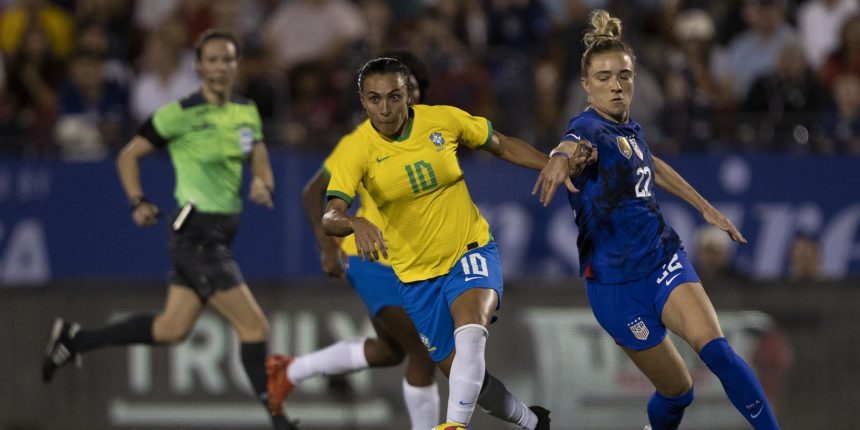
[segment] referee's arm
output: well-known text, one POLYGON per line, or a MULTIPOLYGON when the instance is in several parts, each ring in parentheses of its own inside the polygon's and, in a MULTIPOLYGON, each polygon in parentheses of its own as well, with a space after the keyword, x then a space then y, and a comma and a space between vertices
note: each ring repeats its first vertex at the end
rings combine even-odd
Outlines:
POLYGON ((273 203, 272 195, 274 191, 274 182, 273 175, 268 153, 265 144, 259 142, 253 145, 251 155, 251 169, 253 177, 251 183, 249 198, 256 203, 272 209, 273 203))

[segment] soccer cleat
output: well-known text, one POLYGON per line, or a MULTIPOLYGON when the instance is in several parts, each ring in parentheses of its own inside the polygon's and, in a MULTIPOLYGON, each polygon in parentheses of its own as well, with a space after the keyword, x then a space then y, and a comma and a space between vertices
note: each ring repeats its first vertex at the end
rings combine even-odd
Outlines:
POLYGON ((534 430, 550 430, 550 411, 540 406, 535 405, 528 408, 538 417, 538 423, 534 430))
POLYGON ((80 325, 76 323, 69 323, 58 317, 54 321, 50 330, 44 354, 42 366, 42 378, 44 383, 50 383, 57 368, 74 361, 77 367, 81 367, 82 361, 80 354, 76 353, 71 346, 71 339, 80 329, 80 325))
POLYGON ((272 415, 284 415, 284 403, 295 385, 287 378, 287 369, 295 358, 282 355, 272 355, 266 358, 266 365, 268 396, 268 406, 272 415))
POLYGON ((272 415, 273 430, 299 430, 298 424, 298 420, 291 420, 285 415, 272 415))
POLYGON ((448 422, 438 425, 430 430, 472 430, 472 428, 467 425, 456 422, 448 422))

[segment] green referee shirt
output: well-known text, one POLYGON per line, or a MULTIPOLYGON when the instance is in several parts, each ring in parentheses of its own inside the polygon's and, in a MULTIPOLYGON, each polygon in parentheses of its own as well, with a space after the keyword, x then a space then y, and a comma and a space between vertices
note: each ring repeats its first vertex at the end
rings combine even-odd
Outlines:
POLYGON ((196 210, 206 213, 237 214, 241 209, 240 190, 244 160, 248 157, 254 144, 262 143, 262 129, 260 116, 253 101, 235 96, 223 106, 210 104, 199 91, 184 99, 167 104, 156 111, 141 127, 138 134, 146 138, 157 147, 167 147, 176 173, 175 199, 180 206, 192 200, 196 210))

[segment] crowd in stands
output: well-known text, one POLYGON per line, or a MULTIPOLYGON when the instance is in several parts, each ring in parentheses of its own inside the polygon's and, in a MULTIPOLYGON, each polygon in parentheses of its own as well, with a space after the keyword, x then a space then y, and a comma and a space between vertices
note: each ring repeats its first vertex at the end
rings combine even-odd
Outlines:
POLYGON ((268 145, 326 151, 363 116, 354 91, 355 70, 368 59, 391 49, 408 49, 426 62, 431 80, 427 103, 454 105, 504 125, 503 133, 521 137, 543 149, 552 148, 565 130, 567 120, 587 103, 579 82, 582 35, 590 10, 603 7, 625 22, 624 37, 637 51, 637 94, 632 116, 650 131, 649 143, 657 154, 729 151, 807 153, 833 155, 860 154, 860 4, 855 0, 159 0, 0 0, 0 153, 79 160, 108 157, 134 134, 135 127, 159 106, 195 91, 199 85, 194 66, 193 40, 208 27, 232 30, 241 39, 243 60, 239 92, 255 100, 266 123, 268 145))

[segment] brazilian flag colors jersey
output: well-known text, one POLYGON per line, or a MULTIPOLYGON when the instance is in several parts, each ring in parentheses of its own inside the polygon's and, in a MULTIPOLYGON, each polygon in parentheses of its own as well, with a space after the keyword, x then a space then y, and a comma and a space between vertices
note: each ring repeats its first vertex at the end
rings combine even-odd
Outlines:
POLYGON ((327 196, 340 198, 351 204, 358 189, 362 184, 379 209, 382 220, 381 226, 388 249, 389 262, 402 282, 420 281, 447 274, 469 246, 483 246, 490 241, 489 227, 470 197, 456 153, 459 144, 478 149, 492 140, 492 125, 484 118, 473 116, 455 107, 416 105, 410 111, 412 119, 403 135, 393 138, 382 135, 367 121, 341 140, 339 154, 329 169, 331 176, 327 196))
POLYGON ((249 155, 254 144, 262 141, 261 121, 255 104, 250 100, 235 96, 223 106, 208 103, 201 93, 195 93, 185 99, 167 104, 156 111, 138 133, 157 147, 167 147, 176 172, 176 185, 174 195, 179 206, 193 200, 196 210, 206 213, 236 214, 241 211, 240 189, 242 180, 243 162, 249 155))
MULTIPOLYGON (((375 225, 382 227, 383 223, 382 217, 375 203, 368 192, 363 185, 359 185, 356 191, 359 199, 359 205, 355 215, 365 218, 375 225)), ((347 152, 344 148, 348 147, 346 138, 342 138, 338 143, 330 155, 326 159, 323 164, 323 170, 329 177, 338 157, 342 157, 347 152)), ((358 256, 354 235, 347 235, 341 243, 341 249, 349 256, 358 256)), ((378 262, 388 264, 384 258, 378 262)), ((367 124, 360 124, 358 128, 365 126, 367 124)), ((369 119, 364 121, 369 124, 369 119)))

